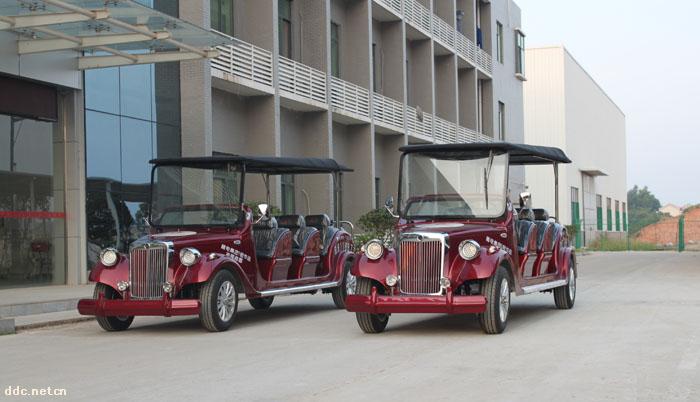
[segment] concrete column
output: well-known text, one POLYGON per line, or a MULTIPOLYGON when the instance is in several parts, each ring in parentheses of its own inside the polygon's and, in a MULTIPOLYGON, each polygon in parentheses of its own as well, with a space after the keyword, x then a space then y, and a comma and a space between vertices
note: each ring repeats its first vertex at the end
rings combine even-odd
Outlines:
POLYGON ((477 73, 475 68, 465 68, 458 71, 458 109, 459 125, 474 130, 477 128, 477 73))
MULTIPOLYGON (((181 130, 182 156, 207 156, 212 154, 212 123, 211 76, 209 62, 206 60, 180 61, 181 109, 181 130)), ((199 26, 210 27, 210 2, 206 0, 179 1, 179 12, 180 18, 199 26)))
MULTIPOLYGON (((56 148, 64 150, 61 155, 54 153, 58 160, 54 160, 55 170, 55 177, 63 176, 63 181, 59 184, 63 195, 62 203, 66 214, 64 231, 65 255, 59 249, 59 242, 55 243, 54 258, 64 258, 66 269, 65 283, 69 285, 83 284, 87 282, 86 216, 85 215, 86 205, 85 200, 86 180, 84 114, 83 94, 79 91, 60 91, 59 100, 59 116, 61 123, 54 137, 54 143, 63 145, 56 148)), ((53 224, 60 225, 57 219, 53 224)))

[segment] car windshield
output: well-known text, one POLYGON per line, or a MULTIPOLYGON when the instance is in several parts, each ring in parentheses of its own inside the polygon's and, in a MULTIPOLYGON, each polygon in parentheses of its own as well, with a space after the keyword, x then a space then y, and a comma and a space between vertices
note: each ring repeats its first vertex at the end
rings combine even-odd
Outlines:
POLYGON ((498 154, 492 153, 488 156, 470 159, 447 156, 443 159, 434 155, 429 156, 418 153, 406 154, 402 167, 401 212, 406 219, 435 218, 497 218, 505 212, 508 155, 504 153, 498 154))
POLYGON ((237 165, 230 165, 220 168, 198 168, 175 166, 159 166, 155 169, 152 190, 152 202, 150 220, 153 225, 163 226, 233 225, 239 222, 241 202, 240 198, 241 168, 237 165))

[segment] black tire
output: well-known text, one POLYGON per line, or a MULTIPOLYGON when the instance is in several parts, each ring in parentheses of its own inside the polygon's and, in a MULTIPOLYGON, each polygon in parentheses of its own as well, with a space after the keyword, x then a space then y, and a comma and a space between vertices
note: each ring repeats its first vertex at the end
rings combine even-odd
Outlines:
POLYGON ((335 306, 339 309, 345 309, 345 299, 348 294, 347 289, 347 285, 348 275, 350 270, 352 266, 352 260, 350 260, 345 262, 343 270, 342 277, 341 281, 338 287, 332 289, 331 293, 335 306))
POLYGON ((486 309, 484 313, 478 314, 479 323, 484 332, 488 334, 500 334, 505 330, 510 309, 510 289, 512 289, 506 267, 500 266, 493 275, 482 283, 482 293, 486 298, 486 309), (502 310, 503 306, 504 312, 502 310))
POLYGON ((553 293, 555 304, 558 309, 572 309, 574 305, 576 297, 576 285, 577 273, 573 258, 570 259, 568 278, 568 283, 565 285, 554 289, 553 293))
POLYGON ((265 297, 249 299, 248 300, 251 306, 256 310, 265 310, 269 309, 272 304, 274 300, 274 296, 268 296, 270 297, 265 297))
MULTIPOLYGON (((356 319, 361 329, 366 333, 372 334, 373 333, 380 333, 384 331, 388 323, 389 318, 389 314, 376 314, 360 312, 356 312, 356 319)), ((356 291, 358 295, 370 295, 374 283, 369 278, 357 278, 357 284, 356 291)), ((380 286, 377 286, 378 292, 384 289, 380 286)))
MULTIPOLYGON (((134 319, 134 316, 96 316, 96 319, 101 328, 109 332, 123 331, 129 328, 134 319)), ((121 296, 118 291, 109 286, 102 283, 97 283, 95 287, 93 298, 98 299, 100 293, 102 293, 106 299, 121 299, 121 296)))
POLYGON ((239 285, 237 279, 230 271, 224 270, 220 270, 207 282, 202 286, 200 294, 200 321, 204 328, 212 332, 219 332, 228 330, 234 322, 237 313, 238 301, 238 291, 239 285), (222 295, 222 301, 221 306, 218 305, 220 292, 222 295))

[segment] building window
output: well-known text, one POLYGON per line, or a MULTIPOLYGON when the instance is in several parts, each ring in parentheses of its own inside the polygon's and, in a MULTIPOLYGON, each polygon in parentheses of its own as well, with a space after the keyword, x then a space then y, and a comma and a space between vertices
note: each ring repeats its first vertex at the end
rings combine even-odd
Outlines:
POLYGON ((612 202, 611 198, 608 197, 606 201, 607 213, 607 231, 611 231, 613 230, 613 226, 612 221, 613 223, 612 212, 612 202))
POLYGON ((616 229, 615 230, 619 232, 621 230, 620 219, 620 211, 619 209, 620 205, 619 201, 616 200, 615 203, 615 225, 616 229))
POLYGON ((571 225, 575 227, 575 231, 574 235, 576 248, 580 248, 582 245, 580 210, 579 193, 579 189, 575 187, 571 187, 571 225))
POLYGON ((233 8, 233 0, 210 0, 211 28, 215 30, 234 37, 233 8))
POLYGON ((377 44, 373 42, 372 47, 372 62, 373 84, 373 90, 378 93, 381 89, 380 81, 381 77, 381 58, 378 52, 377 44))
POLYGON ((376 176, 374 181, 375 187, 375 208, 379 208, 381 204, 380 184, 380 178, 376 176))
POLYGON ((497 61, 501 63, 502 65, 504 62, 504 46, 503 27, 502 23, 501 23, 497 21, 496 23, 497 29, 496 28, 497 50, 497 61))
POLYGON ((628 228, 627 221, 627 212, 626 203, 623 202, 622 205, 622 221, 623 231, 627 232, 628 228))
POLYGON ((340 45, 339 41, 340 29, 338 23, 331 22, 331 75, 337 78, 340 78, 340 45))
POLYGON ((279 36, 279 54, 284 57, 292 59, 292 15, 291 8, 292 0, 279 0, 278 3, 279 36))
POLYGON ((602 232, 603 228, 603 215, 602 196, 600 195, 596 195, 596 202, 597 224, 597 230, 602 232))
POLYGON ((516 33, 516 74, 525 75, 525 35, 521 31, 517 30, 516 33))
POLYGON ((294 175, 281 175, 281 180, 282 209, 283 214, 294 214, 296 209, 295 206, 295 182, 294 175))
POLYGON ((506 137, 506 118, 505 103, 498 101, 498 133, 500 141, 505 141, 506 137))

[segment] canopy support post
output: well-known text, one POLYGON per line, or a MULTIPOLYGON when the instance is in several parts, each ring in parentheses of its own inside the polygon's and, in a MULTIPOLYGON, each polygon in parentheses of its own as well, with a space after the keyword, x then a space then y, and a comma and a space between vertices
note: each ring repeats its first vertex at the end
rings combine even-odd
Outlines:
POLYGON ((558 223, 560 221, 559 210, 559 174, 558 163, 555 162, 553 165, 554 169, 554 175, 555 183, 554 187, 555 195, 554 193, 555 207, 555 218, 558 223))

